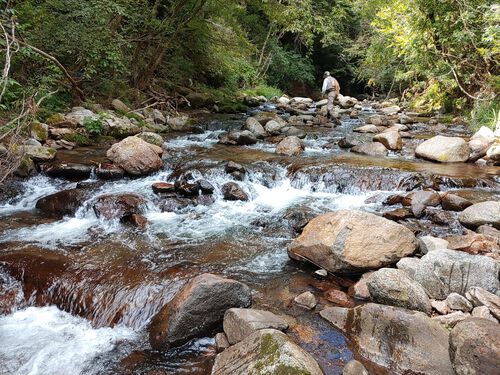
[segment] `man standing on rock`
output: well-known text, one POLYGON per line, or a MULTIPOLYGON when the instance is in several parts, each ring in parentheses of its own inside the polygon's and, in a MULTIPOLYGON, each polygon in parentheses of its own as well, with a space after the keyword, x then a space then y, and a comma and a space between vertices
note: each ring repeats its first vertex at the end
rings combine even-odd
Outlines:
POLYGON ((340 93, 340 86, 338 82, 335 78, 330 75, 331 72, 325 71, 324 75, 324 79, 322 89, 322 94, 324 95, 326 94, 328 99, 327 108, 327 116, 330 120, 335 118, 333 113, 334 101, 340 93))

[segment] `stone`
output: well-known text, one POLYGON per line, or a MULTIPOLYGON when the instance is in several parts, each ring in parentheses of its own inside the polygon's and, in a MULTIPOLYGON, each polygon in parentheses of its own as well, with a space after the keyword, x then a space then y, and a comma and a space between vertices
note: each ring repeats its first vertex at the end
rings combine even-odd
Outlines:
POLYGON ((440 195, 436 192, 431 190, 425 190, 421 191, 413 192, 406 196, 403 200, 402 204, 405 206, 411 206, 411 209, 414 216, 418 218, 422 217, 426 208, 430 206, 433 207, 437 206, 441 203, 441 199, 440 195))
POLYGON ((356 146, 351 149, 351 151, 357 153, 370 156, 386 156, 388 151, 384 145, 380 143, 376 142, 372 142, 370 143, 364 143, 360 145, 356 146))
POLYGON ((248 307, 251 303, 251 292, 248 286, 240 282, 211 274, 205 273, 194 278, 185 285, 180 292, 153 317, 149 330, 151 345, 155 348, 181 345, 193 338, 208 334, 219 326, 222 322, 225 311, 234 307, 248 307))
POLYGON ((402 145, 403 145, 401 137, 398 131, 388 131, 390 132, 385 132, 375 135, 373 139, 374 142, 379 142, 383 144, 387 149, 396 151, 402 149, 402 145))
POLYGON ((227 134, 228 140, 234 143, 232 144, 241 145, 252 145, 256 143, 257 143, 257 139, 255 135, 251 132, 248 130, 245 130, 241 131, 232 131, 227 134))
POLYGON ((305 97, 294 97, 290 99, 290 104, 304 104, 309 105, 313 103, 313 99, 305 97))
POLYGON ((496 228, 500 230, 500 201, 486 201, 479 203, 475 204, 467 208, 459 214, 459 219, 460 223, 466 227, 474 229, 482 225, 491 225, 496 228))
POLYGON ((222 332, 218 333, 217 333, 215 337, 215 343, 218 354, 219 353, 230 347, 230 345, 226 335, 222 332))
POLYGON ((159 146, 162 146, 164 142, 163 138, 159 134, 151 132, 143 132, 139 134, 136 136, 142 139, 148 143, 159 146))
POLYGON ((442 207, 444 210, 453 211, 462 211, 473 204, 472 202, 466 199, 454 194, 450 193, 447 193, 442 196, 441 203, 442 207))
POLYGON ((454 292, 449 294, 445 301, 449 308, 453 310, 457 310, 465 312, 469 312, 472 311, 473 307, 471 303, 464 297, 461 295, 457 293, 454 292))
POLYGON ((339 140, 338 145, 341 148, 345 148, 343 149, 350 148, 363 144, 363 141, 357 137, 349 135, 339 140))
POLYGON ((432 309, 430 301, 424 288, 419 284, 413 280, 403 271, 397 269, 387 268, 382 268, 372 274, 367 283, 370 295, 373 301, 377 303, 405 308, 411 310, 421 311, 429 315, 432 309))
POLYGON ((471 316, 469 313, 465 313, 461 311, 454 311, 456 312, 449 313, 449 314, 432 317, 432 319, 447 327, 451 328, 455 326, 458 322, 462 321, 470 317, 471 316))
POLYGON ((281 134, 281 130, 285 127, 285 124, 279 122, 274 120, 269 120, 265 125, 265 131, 271 135, 277 135, 281 134))
POLYGON ((207 108, 213 105, 213 100, 211 100, 209 96, 203 93, 199 93, 195 92, 192 91, 185 96, 189 103, 189 107, 196 109, 200 108, 207 107, 207 108))
POLYGON ((401 258, 414 253, 417 245, 417 241, 413 233, 404 226, 370 213, 354 210, 341 210, 325 214, 312 219, 304 229, 301 235, 292 242, 288 250, 288 254, 292 259, 308 261, 331 272, 347 273, 379 268, 396 262, 401 258))
POLYGON ((36 173, 36 168, 35 164, 31 158, 25 155, 24 155, 19 162, 19 164, 15 171, 13 172, 15 176, 23 178, 25 178, 36 173))
POLYGON ((121 168, 113 164, 107 163, 102 163, 104 164, 99 164, 95 171, 97 177, 104 180, 113 180, 120 179, 124 177, 125 171, 121 168))
POLYGON ((116 138, 124 138, 136 135, 141 132, 142 129, 131 121, 131 119, 124 117, 120 117, 112 115, 108 115, 103 121, 103 131, 105 135, 110 136, 116 138))
POLYGON ((368 124, 370 125, 365 125, 354 129, 353 131, 355 132, 364 133, 379 133, 379 130, 377 126, 376 125, 372 125, 368 124))
MULTIPOLYGON (((70 121, 74 121, 80 127, 84 126, 86 120, 99 120, 99 115, 89 110, 82 107, 73 107, 71 112, 64 116, 65 122, 70 121)), ((53 125, 60 127, 72 127, 67 125, 63 126, 59 122, 53 125)))
POLYGON ((353 285, 353 297, 359 300, 369 300, 371 299, 371 295, 370 295, 367 283, 374 272, 370 271, 363 274, 359 281, 353 285))
POLYGON ((119 193, 115 194, 107 194, 97 197, 93 206, 94 211, 97 217, 102 217, 108 220, 117 219, 122 220, 126 220, 133 214, 140 214, 144 212, 146 207, 146 201, 139 195, 131 193, 119 193))
POLYGON ((111 105, 115 110, 123 112, 130 112, 131 110, 128 106, 119 99, 113 99, 111 103, 111 105))
POLYGON ((317 305, 317 301, 315 295, 310 292, 305 292, 301 294, 294 298, 294 302, 298 305, 305 308, 310 310, 315 308, 314 307, 317 305))
POLYGON ((38 122, 34 122, 30 124, 30 136, 40 142, 44 142, 48 139, 49 131, 49 125, 38 122))
POLYGON ((394 115, 401 111, 401 109, 400 107, 396 105, 391 105, 393 106, 384 107, 380 109, 385 115, 394 115))
POLYGON ((366 369, 361 362, 360 362, 356 360, 352 360, 347 363, 343 369, 342 375, 369 375, 368 371, 366 369))
POLYGON ((451 162, 465 162, 469 159, 470 149, 466 141, 459 137, 447 137, 438 135, 418 145, 414 153, 419 157, 433 161, 446 163, 451 162))
POLYGON ((476 230, 477 233, 482 234, 488 237, 496 239, 500 244, 500 230, 496 229, 489 225, 480 225, 476 230))
POLYGON ((277 330, 271 329, 263 329, 255 332, 242 341, 230 347, 217 355, 211 373, 213 375, 237 375, 260 374, 277 374, 290 375, 294 374, 323 375, 323 372, 313 357, 292 341, 283 333, 277 330))
POLYGON ((500 288, 500 284, 498 280, 498 276, 500 268, 499 264, 492 259, 488 257, 480 255, 472 255, 459 251, 442 249, 429 252, 420 259, 412 258, 411 261, 402 260, 398 262, 397 267, 405 271, 413 279, 419 283, 424 287, 431 298, 443 300, 451 293, 454 292, 464 295, 467 290, 472 287, 478 286, 494 293, 500 288))
POLYGON ((432 300, 431 303, 431 305, 435 311, 436 310, 439 314, 444 315, 450 314, 451 310, 446 302, 447 301, 442 301, 432 300))
POLYGON ((238 343, 258 330, 271 328, 282 331, 288 329, 288 324, 286 320, 279 316, 271 312, 267 311, 248 308, 249 309, 239 308, 231 308, 225 312, 223 322, 223 328, 228 340, 231 345, 238 343))
POLYGON ((336 289, 328 289, 324 294, 324 298, 328 301, 339 306, 344 307, 354 307, 355 305, 354 301, 345 293, 340 290, 336 289))
POLYGON ((206 195, 213 194, 215 190, 215 187, 208 181, 204 179, 201 179, 196 182, 197 183, 202 194, 206 195))
POLYGON ((191 129, 193 125, 191 119, 187 116, 169 116, 166 121, 167 124, 169 129, 173 131, 186 131, 191 129))
POLYGON ((454 373, 448 353, 448 331, 437 322, 428 317, 423 313, 390 306, 368 303, 352 309, 332 307, 321 310, 320 315, 350 338, 352 345, 362 357, 385 369, 386 373, 397 374, 430 374, 453 375, 454 373))
POLYGON ((240 164, 236 163, 232 161, 229 161, 225 166, 225 172, 230 174, 234 172, 239 172, 243 174, 247 173, 246 172, 246 169, 240 164))
POLYGON ((293 136, 303 139, 306 137, 306 133, 305 131, 294 126, 287 126, 289 127, 284 127, 282 130, 283 134, 287 137, 293 136))
POLYGON ((84 180, 90 178, 93 167, 90 165, 75 163, 57 163, 45 167, 43 171, 49 176, 55 178, 61 178, 71 180, 84 180))
POLYGON ((137 137, 132 136, 112 145, 110 149, 107 151, 106 156, 117 166, 121 168, 131 175, 136 176, 146 175, 159 169, 164 165, 160 157, 163 151, 161 147, 153 145, 137 137))
POLYGON ((475 161, 482 157, 486 155, 489 148, 495 141, 495 136, 494 132, 490 129, 484 126, 482 126, 470 139, 468 144, 471 150, 471 154, 470 157, 471 161, 475 161))
POLYGON ((32 145, 23 146, 24 151, 27 157, 31 158, 34 161, 49 161, 55 158, 57 151, 53 148, 41 146, 32 145))
POLYGON ((458 235, 448 236, 445 238, 449 243, 448 249, 463 251, 471 254, 492 253, 500 253, 500 248, 498 240, 494 238, 481 234, 471 232, 465 235, 458 235))
POLYGON ((500 297, 496 294, 491 293, 484 289, 479 287, 473 287, 467 291, 466 295, 467 299, 471 301, 476 307, 481 306, 485 306, 489 309, 493 316, 500 320, 500 297))
POLYGON ((281 155, 292 156, 297 156, 302 153, 304 149, 304 145, 302 141, 298 137, 294 136, 290 136, 285 138, 277 145, 276 149, 276 153, 281 155))
POLYGON ((268 135, 266 131, 262 125, 260 124, 258 120, 253 117, 249 117, 246 121, 244 127, 244 129, 249 131, 253 133, 255 137, 260 139, 264 138, 268 135))
POLYGON ((147 218, 142 215, 134 213, 135 214, 131 214, 128 218, 127 216, 126 221, 135 227, 142 229, 143 229, 147 226, 148 220, 147 222, 147 218))
POLYGON ((152 114, 152 116, 154 123, 161 124, 165 124, 167 120, 166 119, 162 112, 157 109, 153 109, 152 114))
POLYGON ((348 96, 345 96, 341 94, 339 94, 337 98, 337 99, 339 103, 342 108, 351 108, 358 104, 358 100, 356 98, 348 96))
POLYGON ((437 238, 432 236, 424 236, 419 238, 419 246, 421 253, 426 254, 431 251, 442 249, 447 249, 449 244, 450 243, 446 240, 441 238, 437 238))
POLYGON ((497 163, 500 161, 500 142, 497 142, 494 144, 487 150, 486 155, 488 158, 488 159, 493 161, 497 163))
POLYGON ((477 318, 469 318, 455 325, 450 334, 450 355, 455 371, 457 375, 476 375, 499 374, 500 352, 500 325, 489 320, 477 318))
POLYGON ((383 217, 390 220, 396 221, 408 219, 413 217, 413 213, 407 208, 402 207, 404 208, 400 208, 393 210, 387 211, 383 213, 383 217))
POLYGON ((368 118, 366 122, 369 124, 371 124, 377 126, 388 126, 390 123, 387 117, 383 115, 373 115, 368 118))
POLYGON ((493 316, 487 306, 479 306, 475 307, 472 311, 472 317, 486 319, 491 321, 498 324, 498 320, 493 316))
POLYGON ((73 189, 63 190, 39 199, 36 203, 36 208, 47 214, 59 216, 70 215, 74 215, 78 209, 82 206, 87 197, 86 192, 82 189, 73 188, 73 189))
POLYGON ((225 200, 234 201, 247 201, 250 199, 249 198, 246 192, 244 192, 242 188, 236 183, 232 182, 228 182, 222 186, 222 190, 223 196, 225 200))
POLYGON ((154 193, 158 194, 171 193, 175 192, 175 185, 171 183, 159 182, 152 184, 152 189, 154 193))

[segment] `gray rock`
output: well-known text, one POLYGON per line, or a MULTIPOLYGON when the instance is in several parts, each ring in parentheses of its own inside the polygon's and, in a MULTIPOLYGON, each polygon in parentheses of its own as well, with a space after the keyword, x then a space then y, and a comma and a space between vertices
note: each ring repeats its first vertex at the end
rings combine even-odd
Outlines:
POLYGON ((160 157, 163 152, 161 147, 151 144, 137 137, 133 136, 112 145, 110 149, 107 151, 106 156, 117 166, 121 168, 131 175, 135 176, 146 175, 159 169, 163 166, 163 162, 160 157))
POLYGON ((489 257, 478 255, 471 255, 463 252, 452 250, 436 250, 428 253, 419 260, 414 257, 412 261, 402 260, 397 264, 397 268, 405 271, 412 278, 423 286, 431 298, 440 299, 445 299, 450 293, 454 292, 464 295, 467 290, 472 287, 478 286, 495 293, 500 287, 498 279, 499 269, 499 264, 489 257))
POLYGON ((280 134, 282 129, 284 128, 285 124, 277 121, 275 120, 271 120, 267 122, 265 126, 265 130, 270 134, 273 135, 278 135, 280 134))
POLYGON ((467 291, 466 296, 476 307, 481 306, 486 306, 495 317, 500 320, 500 298, 498 295, 491 293, 484 289, 479 287, 473 287, 467 291))
POLYGON ((249 117, 246 121, 244 127, 244 129, 249 131, 253 133, 256 137, 260 139, 264 138, 268 135, 266 131, 262 125, 260 124, 258 120, 253 117, 249 117))
POLYGON ((313 357, 293 342, 283 333, 277 330, 269 329, 264 329, 255 332, 244 340, 232 346, 225 350, 216 357, 212 370, 212 375, 237 375, 260 374, 294 374, 323 375, 323 372, 313 357))
POLYGON ((446 302, 447 301, 442 301, 432 300, 431 303, 431 305, 438 313, 442 315, 446 315, 450 313, 452 311, 451 310, 446 302))
POLYGON ((217 333, 215 337, 215 343, 218 354, 219 353, 230 347, 230 345, 226 335, 224 334, 226 333, 219 332, 221 333, 217 333))
POLYGON ((419 238, 420 251, 424 254, 426 254, 431 251, 442 249, 447 249, 449 242, 441 238, 437 238, 432 236, 424 236, 419 238))
POLYGON ((152 117, 154 122, 158 124, 165 124, 167 120, 166 119, 162 112, 157 109, 154 109, 152 112, 152 117))
POLYGON ((302 141, 298 137, 294 136, 290 136, 283 139, 276 147, 276 153, 281 155, 292 156, 297 156, 302 153, 304 149, 304 145, 302 141))
POLYGON ((115 110, 125 112, 130 112, 130 108, 120 100, 118 99, 114 99, 111 103, 111 105, 115 110))
POLYGON ((365 155, 372 156, 383 156, 387 155, 388 150, 386 148, 382 143, 375 142, 371 142, 369 143, 364 143, 360 145, 356 146, 355 146, 350 150, 353 152, 365 155))
POLYGON ((255 135, 251 132, 248 130, 245 130, 241 131, 231 131, 228 135, 229 139, 233 141, 238 145, 251 145, 257 143, 257 139, 255 135))
POLYGON ((317 305, 317 301, 315 295, 310 292, 305 292, 301 294, 294 298, 294 302, 300 306, 309 309, 309 310, 313 309, 317 305))
POLYGON ((393 306, 402 307, 411 310, 421 311, 429 315, 432 309, 430 300, 424 288, 419 284, 413 280, 402 270, 387 268, 383 268, 373 273, 367 282, 368 289, 371 297, 374 302, 393 306))
POLYGON ((253 333, 258 330, 270 328, 280 330, 286 330, 288 327, 288 323, 281 317, 271 312, 262 310, 237 308, 231 308, 224 313, 223 328, 228 340, 231 345, 241 341, 253 333))
POLYGON ((209 333, 221 324, 225 311, 233 307, 248 307, 251 303, 251 292, 248 286, 237 281, 210 274, 203 274, 193 279, 166 305, 153 317, 149 332, 151 345, 155 348, 180 345, 192 339, 209 333))
POLYGON ((71 112, 66 115, 65 118, 69 120, 74 120, 78 125, 79 126, 83 126, 85 122, 86 119, 93 120, 97 120, 99 119, 99 115, 89 110, 82 107, 74 107, 71 112))
POLYGON ((469 228, 476 228, 482 225, 488 224, 493 226, 498 229, 500 229, 500 201, 486 201, 479 203, 475 204, 465 209, 459 216, 459 220, 461 224, 469 228))
POLYGON ((493 316, 487 306, 478 306, 473 309, 472 313, 472 317, 478 318, 487 319, 493 322, 498 323, 498 320, 493 316))
POLYGON ((148 143, 153 144, 161 147, 164 142, 163 137, 158 134, 151 132, 143 132, 139 134, 136 136, 142 139, 148 143))
POLYGON ((450 355, 457 375, 474 375, 499 374, 500 354, 500 325, 489 320, 477 318, 471 318, 458 323, 453 329, 450 334, 450 355))
POLYGON ((55 158, 57 151, 53 148, 41 146, 31 145, 27 145, 23 147, 25 153, 27 157, 31 158, 34 161, 49 161, 55 158))
POLYGON ((451 162, 464 162, 468 160, 470 152, 470 148, 465 140, 459 137, 447 137, 438 135, 418 145, 414 152, 419 157, 434 161, 446 163, 451 162))
POLYGON ((368 371, 366 369, 361 362, 360 362, 356 360, 352 360, 347 363, 343 369, 342 375, 369 375, 368 371))
POLYGON ((470 312, 473 308, 472 304, 464 297, 463 296, 459 294, 454 292, 449 294, 445 301, 449 307, 449 308, 453 310, 457 310, 465 312, 470 312))
POLYGON ((420 312, 416 312, 394 307, 370 303, 351 309, 333 307, 324 309, 319 315, 344 332, 362 357, 384 368, 390 374, 429 374, 450 375, 454 374, 448 352, 449 345, 448 338, 448 331, 440 324, 420 312))
POLYGON ((282 131, 287 137, 289 136, 293 136, 303 139, 306 137, 306 133, 305 131, 294 126, 290 126, 282 129, 282 131))

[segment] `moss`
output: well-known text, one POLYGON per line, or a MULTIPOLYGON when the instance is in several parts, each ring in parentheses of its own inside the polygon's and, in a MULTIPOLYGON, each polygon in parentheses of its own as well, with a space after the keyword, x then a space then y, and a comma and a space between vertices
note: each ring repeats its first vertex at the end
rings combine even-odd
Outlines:
POLYGON ((57 113, 52 115, 46 120, 47 125, 51 125, 55 124, 65 121, 65 117, 64 115, 60 113, 57 113))

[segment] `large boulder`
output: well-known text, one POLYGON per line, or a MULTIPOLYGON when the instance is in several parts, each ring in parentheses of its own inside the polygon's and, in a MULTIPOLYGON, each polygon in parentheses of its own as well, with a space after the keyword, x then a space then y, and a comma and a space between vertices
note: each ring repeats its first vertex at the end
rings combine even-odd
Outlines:
POLYGON ((91 175, 93 167, 91 165, 75 163, 54 163, 43 168, 43 172, 49 176, 55 178, 62 178, 70 180, 83 180, 88 179, 91 175))
POLYGON ((387 149, 392 150, 401 150, 402 148, 402 139, 398 131, 387 131, 389 132, 385 132, 375 135, 373 139, 375 142, 379 142, 383 144, 387 149))
POLYGON ((432 311, 431 302, 424 288, 418 283, 413 280, 403 271, 397 269, 387 268, 383 268, 373 273, 367 282, 368 289, 373 301, 377 303, 405 308, 411 310, 421 311, 429 315, 432 311))
POLYGON ((453 375, 454 373, 448 352, 448 331, 437 322, 431 319, 421 312, 415 312, 400 308, 370 303, 351 309, 336 307, 326 308, 319 314, 325 319, 342 331, 349 337, 361 356, 383 368, 390 374, 404 374, 453 375))
POLYGON ((82 189, 75 188, 61 191, 47 196, 40 199, 36 202, 36 208, 47 214, 60 216, 69 215, 74 215, 84 202, 87 196, 86 192, 82 189))
POLYGON ((475 318, 470 318, 456 324, 450 334, 450 354, 455 371, 457 375, 475 375, 498 374, 500 370, 499 366, 500 362, 500 325, 487 319, 475 318))
POLYGON ((442 202, 441 202, 443 210, 456 211, 462 211, 473 204, 472 202, 455 194, 450 193, 446 193, 446 194, 442 196, 442 202))
POLYGON ((298 137, 294 136, 288 136, 279 143, 276 148, 276 153, 281 155, 292 156, 297 156, 301 154, 304 150, 304 145, 302 141, 298 137))
POLYGON ((459 220, 461 224, 465 226, 473 229, 485 224, 491 225, 500 230, 500 201, 486 201, 484 202, 478 203, 468 207, 459 215, 459 220))
POLYGON ((218 327, 222 322, 225 311, 234 307, 248 307, 251 303, 251 292, 248 286, 240 282, 207 273, 196 277, 186 284, 178 294, 153 317, 150 328, 150 342, 155 349, 164 346, 174 346, 183 344, 191 339, 210 333, 218 327))
POLYGON ((370 142, 355 146, 350 150, 353 152, 365 155, 372 156, 383 156, 387 155, 388 150, 386 148, 382 143, 374 142, 370 142))
POLYGON ((163 151, 159 146, 153 145, 137 137, 133 136, 125 139, 118 143, 113 144, 106 154, 109 159, 113 161, 113 163, 121 168, 131 175, 136 176, 145 175, 158 170, 164 165, 160 157, 163 151))
POLYGON ((231 308, 224 313, 223 328, 228 340, 231 345, 241 341, 254 332, 258 330, 270 328, 280 330, 284 330, 288 328, 288 322, 281 317, 271 312, 267 311, 248 308, 249 309, 239 308, 231 308))
POLYGON ((469 159, 470 149, 466 141, 459 137, 449 137, 438 135, 418 145, 415 150, 415 154, 420 157, 426 159, 439 162, 464 162, 469 159))
POLYGON ((469 288, 477 286, 481 287, 493 293, 498 292, 500 285, 498 278, 500 267, 496 261, 488 257, 479 255, 471 255, 463 252, 452 250, 442 249, 429 252, 420 259, 412 258, 405 258, 398 262, 397 267, 403 270, 413 279, 419 283, 424 287, 431 298, 442 300, 446 298, 450 293, 454 292, 464 295, 469 288))
MULTIPOLYGON (((63 121, 56 122, 54 125, 61 127, 61 122, 68 121, 74 121, 79 126, 84 126, 85 122, 90 120, 94 121, 99 120, 100 116, 90 110, 86 109, 82 107, 73 107, 70 113, 63 117, 63 121)), ((49 122, 48 120, 49 125, 53 125, 49 122)), ((69 127, 68 125, 64 127, 69 127)))
POLYGON ((55 158, 57 152, 54 148, 37 145, 24 145, 23 148, 25 154, 34 161, 38 161, 42 162, 45 161, 49 161, 55 158))
POLYGON ((246 121, 244 127, 244 129, 249 131, 253 133, 257 138, 261 139, 266 137, 267 136, 267 132, 257 119, 253 117, 249 117, 246 121))
POLYGON ((38 122, 34 122, 30 124, 30 136, 40 142, 44 142, 48 139, 49 131, 49 125, 38 122))
POLYGON ((356 98, 339 94, 337 99, 339 103, 342 108, 350 108, 355 106, 358 102, 358 101, 356 98))
POLYGON ((341 273, 379 268, 397 262, 400 258, 413 254, 417 246, 417 241, 413 233, 404 226, 370 213, 354 210, 341 210, 318 216, 310 221, 300 236, 291 243, 288 252, 290 257, 297 260, 306 260, 331 272, 337 272, 341 273))
POLYGON ((232 346, 225 350, 216 357, 214 365, 212 369, 212 375, 236 375, 259 374, 286 374, 323 375, 323 372, 313 357, 292 341, 283 333, 277 330, 271 329, 266 329, 257 331, 242 341, 232 346))

